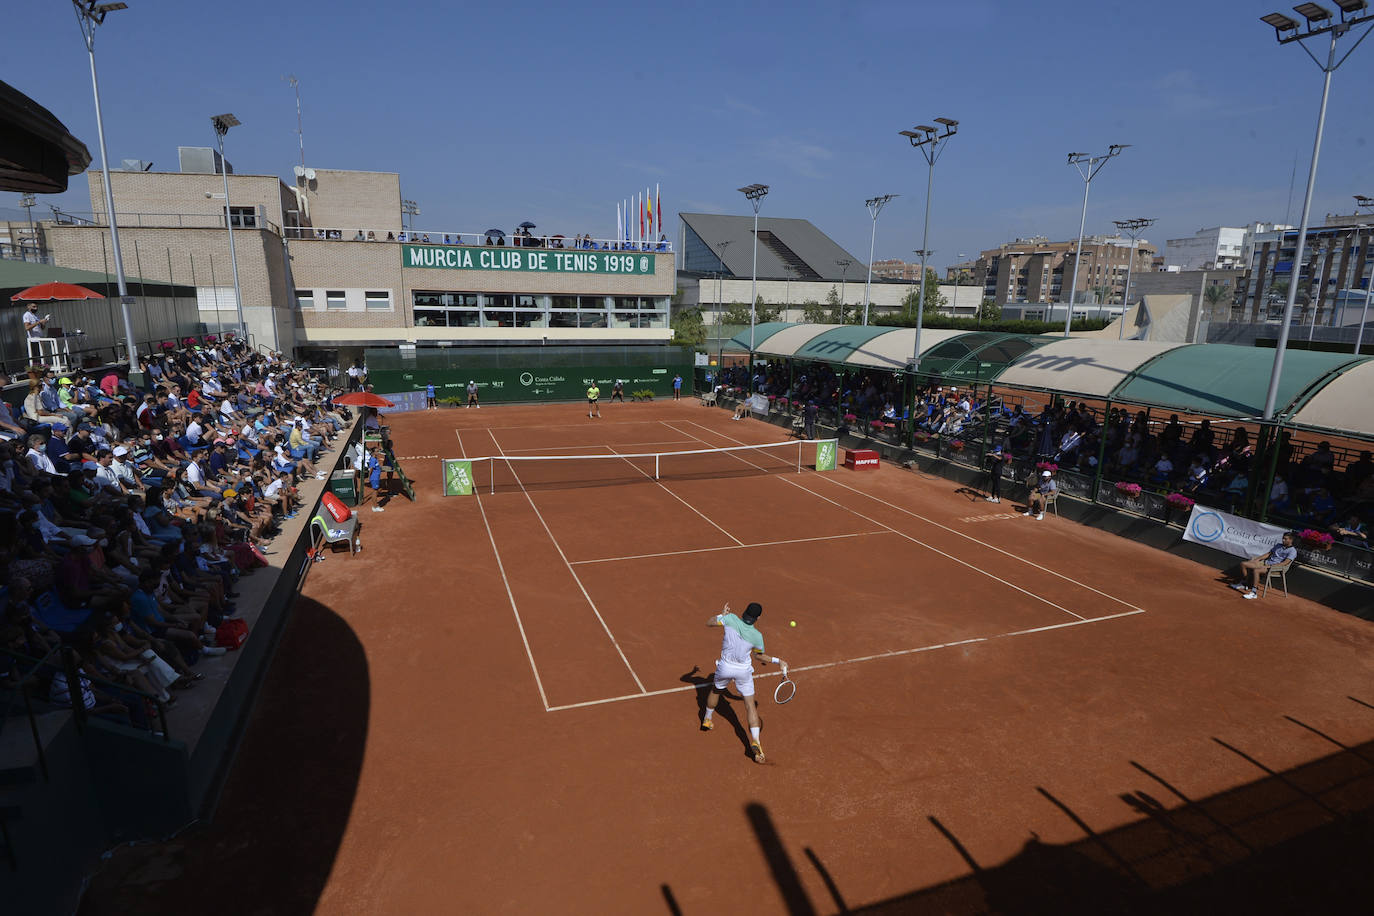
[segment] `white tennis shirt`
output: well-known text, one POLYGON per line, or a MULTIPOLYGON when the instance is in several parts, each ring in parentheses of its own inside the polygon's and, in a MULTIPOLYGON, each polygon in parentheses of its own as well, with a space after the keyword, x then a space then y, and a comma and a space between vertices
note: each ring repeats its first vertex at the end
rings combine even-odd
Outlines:
POLYGON ((722 661, 731 664, 752 667, 751 654, 753 649, 764 650, 764 643, 762 635, 753 625, 744 623, 736 614, 719 614, 716 619, 724 629, 721 657, 722 661))

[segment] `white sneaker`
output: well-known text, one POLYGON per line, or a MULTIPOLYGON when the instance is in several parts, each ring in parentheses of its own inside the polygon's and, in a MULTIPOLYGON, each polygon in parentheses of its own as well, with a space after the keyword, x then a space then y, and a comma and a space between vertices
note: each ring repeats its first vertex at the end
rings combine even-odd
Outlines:
POLYGON ((373 506, 372 509, 373 512, 383 512, 386 510, 380 506, 373 506))
POLYGON ((1043 520, 1044 516, 1043 512, 1041 513, 1040 513, 1035 516, 1036 520, 1043 520))
POLYGON ((202 648, 201 653, 207 656, 220 656, 226 654, 227 650, 223 647, 212 647, 209 646, 202 648))
POLYGON ((1249 600, 1258 599, 1258 594, 1253 590, 1249 590, 1244 593, 1242 597, 1249 600))
POLYGON ((985 497, 985 500, 991 503, 997 503, 1001 501, 998 498, 989 496, 990 497, 985 497))

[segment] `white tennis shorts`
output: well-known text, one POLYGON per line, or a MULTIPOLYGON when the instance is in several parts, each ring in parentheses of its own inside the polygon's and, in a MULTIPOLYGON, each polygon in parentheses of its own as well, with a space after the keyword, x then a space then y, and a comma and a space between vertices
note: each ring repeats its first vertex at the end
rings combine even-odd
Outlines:
POLYGON ((719 658, 713 675, 715 689, 724 691, 732 680, 741 695, 746 697, 754 695, 753 674, 752 665, 740 665, 728 662, 719 658))

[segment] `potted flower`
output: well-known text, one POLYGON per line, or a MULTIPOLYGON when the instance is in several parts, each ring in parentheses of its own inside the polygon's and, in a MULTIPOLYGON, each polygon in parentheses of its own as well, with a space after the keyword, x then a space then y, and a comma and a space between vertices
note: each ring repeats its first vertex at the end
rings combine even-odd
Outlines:
POLYGON ((965 447, 964 441, 960 439, 953 439, 947 444, 952 451, 958 452, 962 451, 965 447))
POLYGON ((884 427, 884 422, 880 419, 874 419, 869 422, 870 427, 876 432, 881 431, 884 427))
POLYGON ((847 424, 852 424, 858 421, 858 416, 851 412, 847 412, 844 416, 844 419, 847 424))
POLYGON ((1054 474, 1059 469, 1057 464, 1052 462, 1042 462, 1044 461, 1036 463, 1036 469, 1043 472, 1047 470, 1054 474))
POLYGON ((1136 499, 1141 495, 1142 489, 1140 485, 1136 483, 1123 481, 1115 484, 1116 490, 1130 499, 1136 499))
POLYGON ((1165 498, 1165 502, 1170 508, 1181 511, 1190 511, 1195 504, 1194 500, 1180 493, 1170 493, 1165 498))
POLYGON ((928 431, 923 429, 918 429, 913 432, 913 437, 914 441, 922 443, 928 442, 932 437, 928 431))
POLYGON ((1312 529, 1304 529, 1299 536, 1305 545, 1315 549, 1328 550, 1332 547, 1335 538, 1329 533, 1312 529))

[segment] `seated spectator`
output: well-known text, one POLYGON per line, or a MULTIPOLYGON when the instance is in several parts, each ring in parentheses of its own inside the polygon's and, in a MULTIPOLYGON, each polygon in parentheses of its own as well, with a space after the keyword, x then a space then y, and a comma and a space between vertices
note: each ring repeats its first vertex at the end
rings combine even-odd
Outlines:
POLYGON ((1020 514, 1024 516, 1033 517, 1038 520, 1043 520, 1045 510, 1050 495, 1056 492, 1057 488, 1052 472, 1048 469, 1041 472, 1040 480, 1029 496, 1027 509, 1020 514))
POLYGON ((1297 558, 1297 551, 1294 545, 1295 539, 1292 533, 1286 531, 1282 536, 1281 541, 1266 553, 1255 556, 1241 563, 1238 574, 1234 576, 1237 580, 1231 587, 1242 592, 1245 599, 1254 599, 1258 597, 1257 591, 1261 573, 1269 567, 1290 562, 1297 558))
POLYGON ((1333 532, 1342 543, 1365 548, 1369 548, 1368 527, 1358 514, 1350 513, 1345 516, 1345 521, 1333 526, 1333 532))

